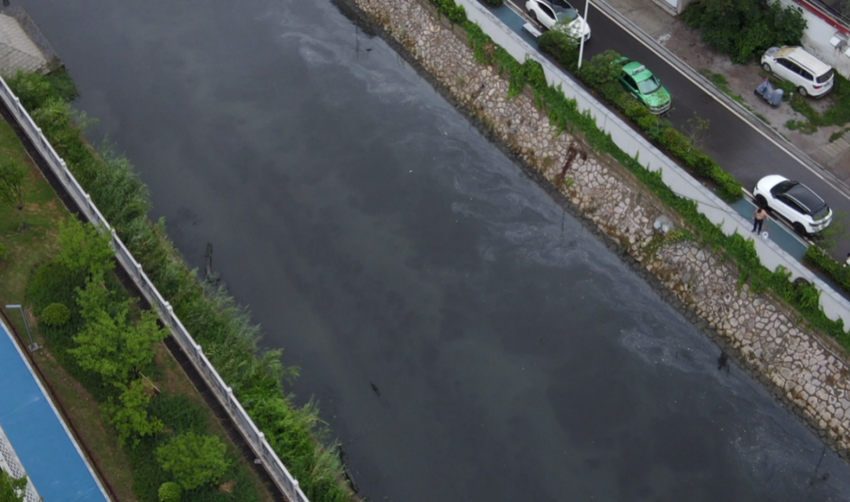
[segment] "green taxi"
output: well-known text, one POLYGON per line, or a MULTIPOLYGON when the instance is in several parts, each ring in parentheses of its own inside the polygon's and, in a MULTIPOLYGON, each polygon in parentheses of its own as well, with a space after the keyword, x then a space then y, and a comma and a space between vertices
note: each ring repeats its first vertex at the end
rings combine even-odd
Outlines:
POLYGON ((618 79, 626 90, 643 103, 654 114, 663 114, 671 108, 671 95, 661 84, 660 80, 656 77, 641 63, 623 57, 616 60, 613 64, 621 68, 618 79))

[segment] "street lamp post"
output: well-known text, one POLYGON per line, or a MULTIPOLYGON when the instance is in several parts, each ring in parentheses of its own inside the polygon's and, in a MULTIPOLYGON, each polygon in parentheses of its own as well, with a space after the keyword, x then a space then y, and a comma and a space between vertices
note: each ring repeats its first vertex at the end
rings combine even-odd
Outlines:
POLYGON ((29 347, 30 351, 36 351, 39 347, 34 341, 31 334, 23 307, 20 305, 6 305, 6 309, 16 309, 20 310, 23 320, 29 339, 30 343, 29 347))
POLYGON ((588 15, 590 0, 584 0, 586 1, 584 17, 584 21, 585 25, 581 27, 579 32, 580 40, 580 49, 578 63, 578 69, 582 68, 581 67, 583 55, 583 50, 585 39, 583 34, 583 30, 584 26, 588 26, 588 15))

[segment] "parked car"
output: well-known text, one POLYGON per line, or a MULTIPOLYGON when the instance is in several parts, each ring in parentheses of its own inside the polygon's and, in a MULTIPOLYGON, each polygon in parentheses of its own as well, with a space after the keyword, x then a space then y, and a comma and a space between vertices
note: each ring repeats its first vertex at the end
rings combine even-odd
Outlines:
POLYGON ((565 0, 528 0, 525 5, 527 11, 530 17, 549 30, 555 29, 558 23, 562 23, 563 28, 558 28, 575 37, 584 37, 585 42, 590 39, 591 33, 589 26, 575 8, 565 0))
POLYGON ((806 236, 819 233, 831 224, 833 213, 824 200, 808 187, 800 182, 790 180, 780 175, 770 175, 759 180, 753 192, 757 204, 761 207, 766 207, 789 222, 797 233, 806 236))
POLYGON ((667 112, 671 106, 671 95, 661 84, 660 80, 656 77, 643 65, 626 57, 615 60, 613 64, 621 68, 618 78, 623 87, 646 106, 654 114, 661 114, 667 112))
POLYGON ((801 47, 792 46, 772 47, 766 51, 761 60, 764 70, 794 84, 801 95, 806 96, 819 97, 824 95, 832 89, 834 82, 834 72, 833 68, 821 61, 801 47))

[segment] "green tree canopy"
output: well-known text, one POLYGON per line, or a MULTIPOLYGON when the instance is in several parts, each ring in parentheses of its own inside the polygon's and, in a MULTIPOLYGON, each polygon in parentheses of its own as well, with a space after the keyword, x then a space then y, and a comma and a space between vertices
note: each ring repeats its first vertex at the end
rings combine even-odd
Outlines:
POLYGON ((117 402, 111 401, 106 404, 105 408, 109 416, 109 421, 118 431, 121 444, 138 444, 140 437, 151 435, 161 432, 164 426, 163 422, 158 418, 149 416, 148 409, 152 396, 149 388, 144 379, 137 379, 125 387, 117 402))
POLYGON ((692 26, 700 29, 703 40, 715 49, 730 56, 735 63, 747 63, 760 56, 768 48, 775 45, 799 45, 806 26, 806 22, 800 9, 792 6, 785 8, 777 1, 771 3, 760 0, 702 0, 688 6, 683 18, 692 26))
POLYGON ((25 478, 16 479, 4 471, 0 469, 0 502, 23 502, 27 483, 27 479, 25 478))
POLYGON ((172 438, 168 443, 156 449, 156 458, 163 470, 171 472, 176 482, 180 484, 184 489, 189 490, 199 487, 205 484, 217 482, 226 471, 228 464, 224 456, 227 447, 217 436, 202 435, 191 432, 187 432, 172 438))
POLYGON ((86 271, 88 276, 99 277, 114 267, 113 259, 114 253, 111 247, 111 239, 108 233, 100 233, 94 225, 82 222, 75 218, 71 218, 66 222, 60 222, 60 232, 59 236, 60 250, 57 259, 72 271, 86 271))
POLYGON ((85 288, 79 291, 77 300, 85 323, 84 327, 74 338, 77 346, 69 350, 81 368, 100 374, 104 382, 111 383, 122 388, 135 378, 136 373, 150 364, 153 360, 155 353, 155 343, 161 341, 167 336, 167 332, 158 326, 156 314, 150 311, 141 311, 140 318, 135 324, 128 320, 131 303, 129 301, 110 303, 109 293, 100 280, 89 280, 85 288))

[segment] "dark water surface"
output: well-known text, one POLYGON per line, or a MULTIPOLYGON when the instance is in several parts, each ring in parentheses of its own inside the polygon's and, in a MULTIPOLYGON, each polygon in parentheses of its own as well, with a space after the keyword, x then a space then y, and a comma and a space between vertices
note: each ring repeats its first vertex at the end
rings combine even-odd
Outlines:
POLYGON ((82 93, 77 106, 101 122, 90 131, 95 140, 108 136, 132 160, 153 193, 154 217, 166 216, 174 240, 193 266, 201 266, 206 241, 215 245, 215 265, 238 300, 249 305, 267 332, 268 345, 285 348, 285 362, 303 367, 295 390, 302 399, 314 394, 335 434, 343 441, 362 494, 375 501, 845 501, 850 483, 848 466, 828 451, 815 471, 824 448, 814 435, 735 366, 730 373, 716 371, 718 349, 554 202, 497 149, 489 144, 382 41, 365 37, 326 0, 154 1, 147 2, 30 0, 22 2, 66 62, 82 93))

